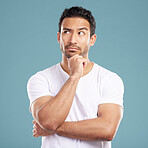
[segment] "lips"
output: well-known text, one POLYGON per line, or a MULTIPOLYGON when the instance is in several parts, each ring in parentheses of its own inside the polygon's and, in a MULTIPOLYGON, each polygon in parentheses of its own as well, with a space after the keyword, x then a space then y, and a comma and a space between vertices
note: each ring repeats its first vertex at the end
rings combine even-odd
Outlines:
POLYGON ((66 46, 65 45, 65 49, 67 49, 69 51, 74 51, 72 52, 80 50, 80 47, 79 47, 75 45, 70 44, 66 46))
POLYGON ((74 47, 68 47, 67 49, 70 51, 75 51, 80 50, 78 48, 74 47))

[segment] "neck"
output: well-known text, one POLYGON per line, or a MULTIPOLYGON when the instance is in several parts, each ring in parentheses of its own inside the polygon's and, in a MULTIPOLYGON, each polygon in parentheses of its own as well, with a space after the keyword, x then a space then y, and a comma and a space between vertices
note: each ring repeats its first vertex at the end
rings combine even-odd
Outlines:
MULTIPOLYGON (((60 64, 63 70, 67 73, 68 73, 69 76, 70 74, 70 70, 68 66, 68 62, 66 57, 62 54, 62 62, 60 64)), ((87 65, 85 69, 84 68, 84 72, 83 76, 89 73, 93 67, 94 63, 89 60, 88 56, 87 56, 83 58, 86 58, 87 61, 87 65)))

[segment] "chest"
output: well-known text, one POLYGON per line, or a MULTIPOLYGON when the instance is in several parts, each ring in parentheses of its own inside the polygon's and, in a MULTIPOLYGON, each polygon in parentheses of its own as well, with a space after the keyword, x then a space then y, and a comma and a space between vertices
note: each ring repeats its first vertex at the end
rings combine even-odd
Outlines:
MULTIPOLYGON (((93 77, 89 78, 85 78, 81 79, 80 80, 78 84, 77 87, 73 101, 69 114, 66 120, 69 121, 75 121, 87 119, 94 118, 98 117, 97 116, 98 106, 99 102, 99 98, 100 98, 98 85, 97 78, 93 77)), ((59 80, 58 78, 51 84, 50 88, 53 95, 54 96, 59 92, 61 88, 64 84, 68 78, 61 77, 59 80)))
POLYGON ((83 80, 79 82, 77 88, 73 102, 69 115, 72 121, 73 120, 81 120, 95 118, 97 117, 97 114, 99 101, 100 95, 99 97, 98 85, 97 81, 96 81, 93 79, 89 80, 83 80))

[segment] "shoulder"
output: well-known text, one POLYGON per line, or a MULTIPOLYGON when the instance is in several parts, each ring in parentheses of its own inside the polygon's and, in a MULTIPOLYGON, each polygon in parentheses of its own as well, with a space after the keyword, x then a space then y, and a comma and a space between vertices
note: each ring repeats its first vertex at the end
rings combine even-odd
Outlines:
POLYGON ((58 69, 58 65, 59 64, 55 65, 44 70, 38 72, 31 76, 28 81, 27 85, 27 89, 28 95, 30 99, 31 103, 32 102, 36 99, 42 96, 44 96, 48 95, 52 96, 51 87, 50 88, 51 84, 51 83, 53 76, 56 78, 55 74, 57 69, 58 69))
POLYGON ((98 65, 96 65, 96 66, 98 70, 96 71, 99 71, 98 78, 99 82, 98 80, 99 88, 100 95, 101 97, 100 104, 107 103, 114 103, 119 105, 123 107, 123 99, 124 89, 124 85, 122 80, 116 73, 109 70, 98 65))
POLYGON ((117 86, 117 87, 119 86, 123 88, 124 86, 123 82, 120 76, 114 72, 111 71, 97 64, 94 64, 95 68, 95 73, 97 73, 97 75, 100 86, 102 86, 102 87, 107 85, 108 86, 112 87, 117 86))
POLYGON ((54 78, 55 80, 57 76, 58 67, 59 69, 59 64, 55 64, 57 65, 54 65, 50 67, 36 73, 32 75, 29 79, 27 83, 27 87, 29 88, 29 86, 36 86, 37 84, 39 85, 43 85, 43 84, 47 86, 49 86, 50 81, 54 78))
POLYGON ((104 79, 109 79, 113 77, 117 79, 120 79, 121 80, 120 76, 114 72, 111 71, 95 63, 94 64, 95 68, 95 72, 97 72, 100 78, 106 80, 104 79))

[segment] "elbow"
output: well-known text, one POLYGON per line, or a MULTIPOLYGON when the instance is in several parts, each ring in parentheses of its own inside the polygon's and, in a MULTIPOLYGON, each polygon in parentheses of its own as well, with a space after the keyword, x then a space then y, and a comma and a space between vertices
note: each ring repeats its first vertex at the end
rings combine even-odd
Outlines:
POLYGON ((105 141, 112 141, 114 137, 114 134, 108 134, 105 139, 107 140, 105 141))
POLYGON ((105 140, 108 141, 112 141, 115 136, 116 133, 115 130, 111 129, 112 128, 108 128, 106 129, 105 140))
POLYGON ((37 118, 38 122, 41 126, 42 127, 47 130, 53 132, 55 132, 58 127, 59 127, 56 120, 52 118, 49 117, 48 119, 45 115, 45 113, 44 113, 40 110, 37 114, 37 118))
POLYGON ((113 130, 109 127, 104 127, 106 128, 102 129, 102 133, 100 136, 100 132, 96 132, 99 134, 97 134, 95 139, 97 140, 106 141, 112 141, 115 136, 115 134, 114 130, 113 130))
POLYGON ((55 132, 56 131, 58 127, 55 122, 50 122, 52 121, 48 122, 44 121, 40 123, 41 122, 39 122, 43 128, 51 132, 55 132))

